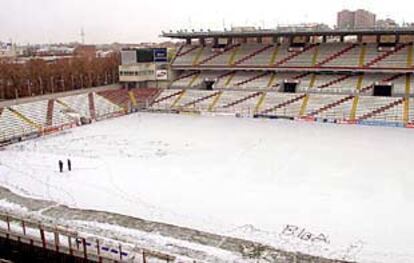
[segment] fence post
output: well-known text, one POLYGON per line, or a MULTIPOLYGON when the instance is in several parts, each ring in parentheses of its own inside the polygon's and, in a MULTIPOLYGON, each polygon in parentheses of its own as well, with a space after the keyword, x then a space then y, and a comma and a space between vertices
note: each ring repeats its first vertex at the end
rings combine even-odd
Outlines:
POLYGON ((59 251, 60 242, 59 237, 59 233, 57 232, 57 228, 54 233, 54 238, 56 250, 58 253, 59 251))
POLYGON ((72 257, 73 253, 72 244, 72 240, 70 236, 68 236, 68 243, 69 249, 69 253, 72 257))
POLYGON ((22 225, 23 235, 26 236, 26 229, 25 222, 26 221, 22 220, 22 225))
POLYGON ((102 262, 102 260, 100 250, 100 244, 99 239, 96 239, 97 254, 98 256, 98 262, 102 262))
POLYGON ((10 219, 8 213, 6 216, 7 229, 9 233, 11 231, 10 224, 10 219))
POLYGON ((145 251, 142 252, 143 258, 143 263, 146 263, 146 260, 145 251))
POLYGON ((123 258, 122 253, 122 246, 123 245, 119 244, 119 250, 120 260, 122 261, 123 258))
POLYGON ((87 254, 87 250, 86 239, 84 238, 82 238, 83 250, 84 254, 84 258, 86 261, 88 257, 87 254))
POLYGON ((40 234, 42 242, 43 249, 44 248, 46 248, 46 244, 45 235, 44 231, 41 225, 39 225, 40 234))

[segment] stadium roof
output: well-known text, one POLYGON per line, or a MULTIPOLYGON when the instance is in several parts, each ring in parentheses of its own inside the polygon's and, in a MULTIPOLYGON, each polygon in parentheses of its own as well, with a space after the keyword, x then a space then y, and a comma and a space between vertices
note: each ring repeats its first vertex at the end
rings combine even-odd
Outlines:
POLYGON ((209 38, 227 38, 231 37, 235 38, 256 37, 278 37, 301 36, 338 36, 361 35, 414 35, 414 27, 401 27, 399 28, 379 28, 357 29, 322 29, 322 30, 311 28, 295 28, 263 29, 259 29, 244 31, 192 31, 162 32, 161 37, 180 39, 209 38))

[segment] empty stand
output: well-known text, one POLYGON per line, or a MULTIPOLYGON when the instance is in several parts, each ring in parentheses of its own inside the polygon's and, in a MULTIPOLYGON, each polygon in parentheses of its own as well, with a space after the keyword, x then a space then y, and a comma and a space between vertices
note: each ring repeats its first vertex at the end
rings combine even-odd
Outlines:
POLYGON ((318 45, 308 45, 310 46, 304 48, 304 50, 293 54, 285 60, 283 62, 283 60, 276 64, 277 65, 282 65, 286 67, 309 67, 313 66, 313 59, 316 52, 320 53, 319 52, 318 45))
MULTIPOLYGON (((332 55, 332 57, 326 61, 320 61, 323 62, 323 67, 359 67, 361 56, 361 46, 357 45, 353 45, 345 44, 347 45, 342 45, 343 49, 332 55), (341 51, 345 51, 342 54, 341 51)), ((322 52, 322 48, 320 52, 322 52)))
POLYGON ((176 99, 177 97, 183 93, 183 90, 177 90, 169 89, 165 89, 159 96, 157 99, 155 99, 151 106, 152 108, 156 109, 169 110, 176 99))
POLYGON ((271 73, 272 72, 258 72, 260 73, 256 73, 256 75, 246 80, 236 83, 236 87, 237 86, 241 88, 250 88, 265 89, 268 87, 270 79, 271 73))
POLYGON ((260 112, 260 114, 274 114, 282 116, 290 116, 292 117, 299 116, 302 104, 302 100, 307 96, 304 94, 299 94, 301 95, 293 94, 285 94, 281 95, 281 93, 275 93, 278 95, 282 98, 283 101, 279 103, 273 104, 273 103, 277 101, 271 101, 272 97, 268 94, 265 103, 265 105, 274 104, 260 112))
POLYGON ((235 113, 245 115, 253 115, 255 107, 260 94, 260 92, 254 92, 232 91, 224 91, 221 95, 216 105, 212 110, 220 112, 224 112, 235 113))
POLYGON ((204 64, 209 65, 227 65, 229 60, 229 51, 240 46, 240 44, 231 44, 233 45, 229 45, 222 49, 218 49, 213 51, 212 48, 205 48, 205 50, 210 51, 205 53, 197 64, 200 65, 204 64))
POLYGON ((351 103, 354 96, 350 95, 346 96, 318 95, 312 95, 310 101, 310 106, 308 106, 309 109, 308 116, 323 116, 327 118, 334 118, 336 119, 341 118, 343 119, 348 117, 351 109, 351 103), (346 103, 347 107, 343 108, 338 107, 346 103))
MULTIPOLYGON (((242 45, 238 53, 239 57, 233 63, 233 65, 236 65, 241 64, 249 60, 253 60, 257 61, 258 55, 261 54, 275 46, 271 45, 251 45, 245 44, 247 45, 242 45)), ((264 63, 262 64, 266 64, 268 63, 264 63)))
POLYGON ((29 122, 33 122, 35 127, 37 126, 39 128, 47 125, 48 102, 47 100, 44 100, 40 101, 17 105, 10 107, 10 109, 14 110, 29 119, 29 122))
POLYGON ((408 44, 400 44, 396 45, 395 49, 383 52, 379 52, 376 44, 369 44, 367 46, 366 59, 367 63, 363 66, 368 67, 373 67, 396 68, 405 68, 407 64, 408 44))
POLYGON ((319 48, 319 52, 317 60, 316 66, 321 66, 335 59, 339 59, 343 56, 347 56, 348 51, 349 52, 357 46, 356 44, 340 43, 322 43, 319 48))
POLYGON ((2 113, 0 117, 0 141, 4 141, 8 140, 29 134, 36 132, 38 132, 38 129, 28 124, 24 121, 15 115, 10 109, 6 108, 2 110, 2 113))
POLYGON ((207 111, 212 101, 220 92, 211 91, 191 90, 187 90, 186 95, 180 100, 178 105, 175 106, 178 108, 189 109, 193 109, 201 111, 207 111))
POLYGON ((403 118, 403 98, 381 98, 375 97, 365 96, 360 98, 357 113, 357 120, 375 120, 384 121, 401 122, 402 124, 403 118))
POLYGON ((304 50, 290 52, 288 51, 288 47, 286 46, 281 47, 281 51, 282 49, 284 53, 280 53, 280 55, 288 55, 286 56, 285 56, 280 60, 275 63, 274 66, 289 66, 288 62, 297 60, 300 61, 306 58, 310 59, 312 50, 318 45, 311 44, 307 46, 302 49, 304 50))

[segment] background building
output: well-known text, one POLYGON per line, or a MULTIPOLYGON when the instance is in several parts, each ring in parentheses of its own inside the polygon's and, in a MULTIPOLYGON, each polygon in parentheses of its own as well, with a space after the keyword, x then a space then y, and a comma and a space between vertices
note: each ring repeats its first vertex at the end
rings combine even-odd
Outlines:
POLYGON ((340 29, 348 29, 367 28, 374 27, 376 24, 376 15, 366 10, 360 9, 359 9, 355 11, 345 10, 338 12, 337 17, 337 27, 340 29))
POLYGON ((381 28, 395 28, 399 26, 396 22, 395 20, 388 18, 386 19, 381 19, 376 22, 376 27, 381 28))

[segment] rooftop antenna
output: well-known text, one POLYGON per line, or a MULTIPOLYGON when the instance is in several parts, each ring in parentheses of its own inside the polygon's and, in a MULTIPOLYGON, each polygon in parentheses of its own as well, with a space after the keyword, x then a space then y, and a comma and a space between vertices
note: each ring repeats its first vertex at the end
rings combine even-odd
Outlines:
POLYGON ((83 27, 82 26, 80 34, 81 38, 81 42, 83 46, 85 43, 85 32, 83 27))

